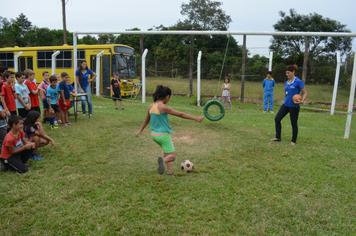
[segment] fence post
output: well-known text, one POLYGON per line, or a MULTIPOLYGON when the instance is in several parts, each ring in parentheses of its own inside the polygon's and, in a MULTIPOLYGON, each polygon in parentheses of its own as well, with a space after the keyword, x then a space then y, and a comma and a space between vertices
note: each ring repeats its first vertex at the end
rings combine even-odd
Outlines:
POLYGON ((245 74, 246 58, 246 35, 243 35, 243 44, 242 61, 242 70, 241 87, 241 101, 243 104, 244 100, 244 88, 245 74))
POLYGON ((304 84, 306 83, 307 69, 308 58, 309 44, 309 38, 307 35, 305 38, 305 49, 304 56, 303 67, 302 80, 304 84))
POLYGON ((269 71, 272 71, 272 63, 273 57, 273 53, 271 50, 270 54, 269 63, 269 71))
POLYGON ((340 69, 341 60, 340 59, 340 52, 337 52, 336 56, 337 58, 336 74, 335 75, 334 88, 333 92, 332 103, 330 115, 334 115, 335 103, 336 103, 337 91, 339 81, 340 69))
POLYGON ((174 70, 173 72, 174 68, 174 62, 172 60, 172 69, 171 76, 173 79, 174 70))
POLYGON ((100 59, 101 57, 104 53, 104 51, 101 51, 98 55, 97 53, 96 60, 96 70, 97 74, 96 83, 96 96, 100 96, 100 75, 101 77, 100 72, 100 59))
POLYGON ((193 89, 193 62, 194 58, 193 60, 194 54, 194 35, 190 35, 190 66, 189 71, 190 77, 189 84, 190 92, 189 97, 192 97, 193 89))
POLYGON ((201 61, 202 51, 199 51, 197 61, 197 106, 200 106, 200 90, 201 74, 201 61))
POLYGON ((349 102, 347 115, 347 119, 345 133, 344 139, 348 139, 349 137, 351 122, 353 110, 353 106, 355 93, 356 77, 356 51, 355 53, 354 62, 352 76, 352 80, 351 85, 349 102))
POLYGON ((55 61, 57 56, 60 52, 61 51, 56 51, 56 52, 52 54, 52 66, 51 64, 52 71, 52 75, 56 74, 55 73, 55 61))
POLYGON ((142 103, 145 103, 146 95, 146 76, 145 59, 148 52, 148 49, 145 49, 142 56, 142 69, 141 67, 142 73, 141 71, 142 77, 142 103))
POLYGON ((19 72, 18 65, 18 59, 23 53, 23 51, 20 51, 19 53, 14 56, 14 68, 15 74, 18 70, 19 72))

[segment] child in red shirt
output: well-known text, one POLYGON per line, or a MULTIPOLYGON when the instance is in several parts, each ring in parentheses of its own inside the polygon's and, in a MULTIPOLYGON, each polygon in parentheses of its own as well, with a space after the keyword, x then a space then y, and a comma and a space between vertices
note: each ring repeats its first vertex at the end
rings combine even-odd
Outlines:
POLYGON ((31 109, 32 110, 38 111, 40 114, 41 112, 39 104, 39 100, 38 95, 40 94, 39 92, 40 90, 44 92, 46 92, 45 91, 39 88, 37 88, 36 84, 33 82, 35 78, 35 72, 31 70, 27 69, 26 71, 25 69, 25 75, 26 81, 24 82, 27 86, 30 91, 31 109))
POLYGON ((6 112, 7 116, 17 115, 16 108, 16 104, 15 97, 14 92, 15 94, 15 90, 13 86, 14 79, 14 75, 15 73, 11 71, 5 71, 3 75, 6 81, 3 85, 2 88, 1 97, 1 101, 3 105, 3 107, 6 112))
POLYGON ((20 173, 24 173, 28 171, 29 165, 25 164, 30 157, 35 147, 35 143, 28 141, 24 138, 25 134, 22 130, 23 124, 23 118, 15 115, 9 118, 8 124, 11 128, 10 132, 5 136, 2 147, 2 151, 0 157, 2 167, 1 169, 5 171, 8 167, 9 168, 20 173))

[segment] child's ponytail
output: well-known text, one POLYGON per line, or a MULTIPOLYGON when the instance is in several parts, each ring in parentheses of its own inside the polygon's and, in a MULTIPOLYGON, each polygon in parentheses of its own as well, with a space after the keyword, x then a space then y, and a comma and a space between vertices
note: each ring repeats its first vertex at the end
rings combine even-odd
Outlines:
POLYGON ((163 100, 167 95, 171 96, 171 89, 168 87, 160 85, 158 85, 154 94, 153 95, 154 102, 158 101, 159 100, 163 100))

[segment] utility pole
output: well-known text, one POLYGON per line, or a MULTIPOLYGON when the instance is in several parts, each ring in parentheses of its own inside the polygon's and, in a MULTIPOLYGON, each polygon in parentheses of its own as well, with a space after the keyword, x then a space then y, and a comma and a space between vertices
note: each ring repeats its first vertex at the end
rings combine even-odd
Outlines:
POLYGON ((67 0, 61 0, 62 4, 62 11, 63 27, 63 36, 64 38, 63 43, 66 44, 67 44, 67 36, 66 21, 66 17, 65 6, 66 4, 69 0, 66 2, 65 1, 67 0))

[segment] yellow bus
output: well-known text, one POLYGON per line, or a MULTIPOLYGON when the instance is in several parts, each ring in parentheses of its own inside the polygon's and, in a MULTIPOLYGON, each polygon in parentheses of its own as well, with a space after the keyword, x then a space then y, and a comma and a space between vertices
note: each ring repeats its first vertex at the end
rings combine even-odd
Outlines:
MULTIPOLYGON (((122 96, 129 96, 136 95, 138 91, 136 65, 136 59, 135 50, 129 46, 118 44, 109 44, 107 45, 77 45, 77 52, 78 66, 81 61, 86 60, 89 68, 97 73, 96 68, 96 57, 102 50, 104 53, 100 59, 100 78, 101 82, 100 87, 100 94, 106 96, 111 96, 110 82, 114 72, 117 71, 122 82, 121 89, 122 96)), ((27 47, 14 47, 0 48, 0 62, 14 72, 14 59, 16 55, 22 51, 22 55, 18 56, 18 68, 21 72, 28 68, 32 70, 36 73, 35 78, 38 85, 42 80, 42 71, 48 71, 51 75, 52 71, 52 54, 57 51, 60 51, 56 58, 55 65, 55 73, 60 74, 67 71, 71 78, 71 82, 74 82, 74 73, 77 68, 73 68, 73 46, 65 45, 61 46, 27 47)), ((96 93, 95 89, 96 81, 92 82, 92 92, 96 93)))

